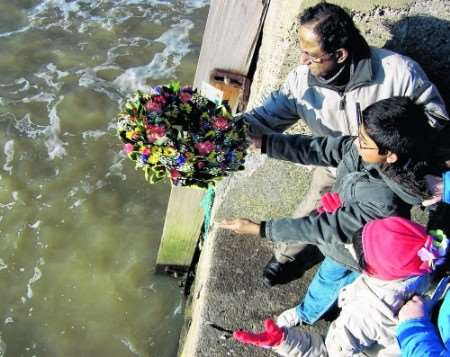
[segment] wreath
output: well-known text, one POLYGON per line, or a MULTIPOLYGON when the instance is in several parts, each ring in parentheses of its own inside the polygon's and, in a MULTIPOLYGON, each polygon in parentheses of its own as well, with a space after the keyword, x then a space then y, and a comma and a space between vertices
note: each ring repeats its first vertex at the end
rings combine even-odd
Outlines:
POLYGON ((155 183, 169 176, 173 185, 207 187, 232 172, 243 169, 244 160, 249 143, 246 138, 246 124, 242 118, 234 118, 226 104, 216 104, 188 86, 181 87, 178 82, 171 82, 171 84, 153 88, 147 93, 138 91, 127 101, 118 116, 118 134, 124 144, 124 150, 128 157, 136 163, 136 169, 143 169, 147 182, 155 183))

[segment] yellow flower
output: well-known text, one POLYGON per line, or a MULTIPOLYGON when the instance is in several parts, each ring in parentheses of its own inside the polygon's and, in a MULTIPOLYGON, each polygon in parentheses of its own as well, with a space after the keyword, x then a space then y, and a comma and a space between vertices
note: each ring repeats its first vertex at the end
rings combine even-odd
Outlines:
POLYGON ((128 131, 126 133, 126 137, 129 139, 135 139, 140 136, 141 130, 138 128, 134 129, 136 130, 128 131))
POLYGON ((160 157, 160 153, 155 152, 151 152, 153 153, 149 156, 148 161, 151 164, 155 164, 159 161, 160 157))
POLYGON ((154 146, 150 149, 152 150, 152 154, 156 154, 161 155, 162 151, 161 147, 154 145, 156 146, 154 146))
POLYGON ((165 156, 174 156, 176 154, 176 150, 174 148, 170 147, 165 147, 167 148, 164 148, 163 152, 165 156))

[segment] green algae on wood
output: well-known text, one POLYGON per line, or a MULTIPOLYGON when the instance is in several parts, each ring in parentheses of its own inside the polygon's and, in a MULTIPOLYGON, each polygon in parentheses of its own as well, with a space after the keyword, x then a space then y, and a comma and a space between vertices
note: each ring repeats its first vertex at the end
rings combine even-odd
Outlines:
POLYGON ((190 266, 201 231, 204 214, 203 210, 200 205, 202 199, 206 192, 206 190, 194 188, 180 187, 173 186, 171 192, 160 246, 157 258, 156 267, 156 271, 162 271, 166 268, 174 268, 178 270, 187 270, 190 266))

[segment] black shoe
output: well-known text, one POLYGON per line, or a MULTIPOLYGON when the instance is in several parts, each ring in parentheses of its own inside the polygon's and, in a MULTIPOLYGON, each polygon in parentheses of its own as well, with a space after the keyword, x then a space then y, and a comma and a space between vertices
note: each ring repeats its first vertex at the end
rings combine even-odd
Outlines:
POLYGON ((311 268, 323 259, 323 256, 316 246, 309 245, 297 255, 295 260, 284 263, 279 262, 274 255, 264 268, 262 280, 264 286, 268 288, 280 284, 285 284, 294 280, 301 278, 305 272, 311 268))
POLYGON ((283 281, 284 269, 285 264, 279 262, 273 255, 270 261, 266 265, 263 271, 263 285, 268 288, 281 283, 283 281))

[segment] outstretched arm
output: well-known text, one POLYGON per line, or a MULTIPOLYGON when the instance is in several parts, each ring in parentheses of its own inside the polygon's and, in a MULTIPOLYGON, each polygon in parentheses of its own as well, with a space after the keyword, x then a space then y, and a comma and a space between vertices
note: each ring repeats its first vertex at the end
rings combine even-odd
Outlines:
POLYGON ((268 319, 264 321, 265 330, 260 333, 255 333, 239 330, 235 331, 233 335, 234 339, 242 343, 273 350, 280 356, 291 357, 327 357, 328 355, 322 338, 319 334, 293 329, 280 328, 273 320, 268 319))
POLYGON ((349 136, 333 137, 329 136, 321 137, 313 137, 306 135, 295 135, 273 134, 262 137, 261 148, 261 153, 266 153, 271 157, 277 159, 284 160, 307 165, 328 166, 336 167, 346 154, 353 155, 356 162, 358 155, 356 148, 353 146, 354 138, 349 136))
MULTIPOLYGON (((283 132, 301 118, 297 108, 298 104, 292 92, 292 87, 298 82, 297 77, 298 75, 296 71, 292 71, 289 75, 287 79, 280 90, 275 91, 270 94, 262 105, 251 110, 243 115, 250 126, 250 134, 260 136, 264 134, 283 132)), ((299 87, 295 90, 298 91, 299 87)))

